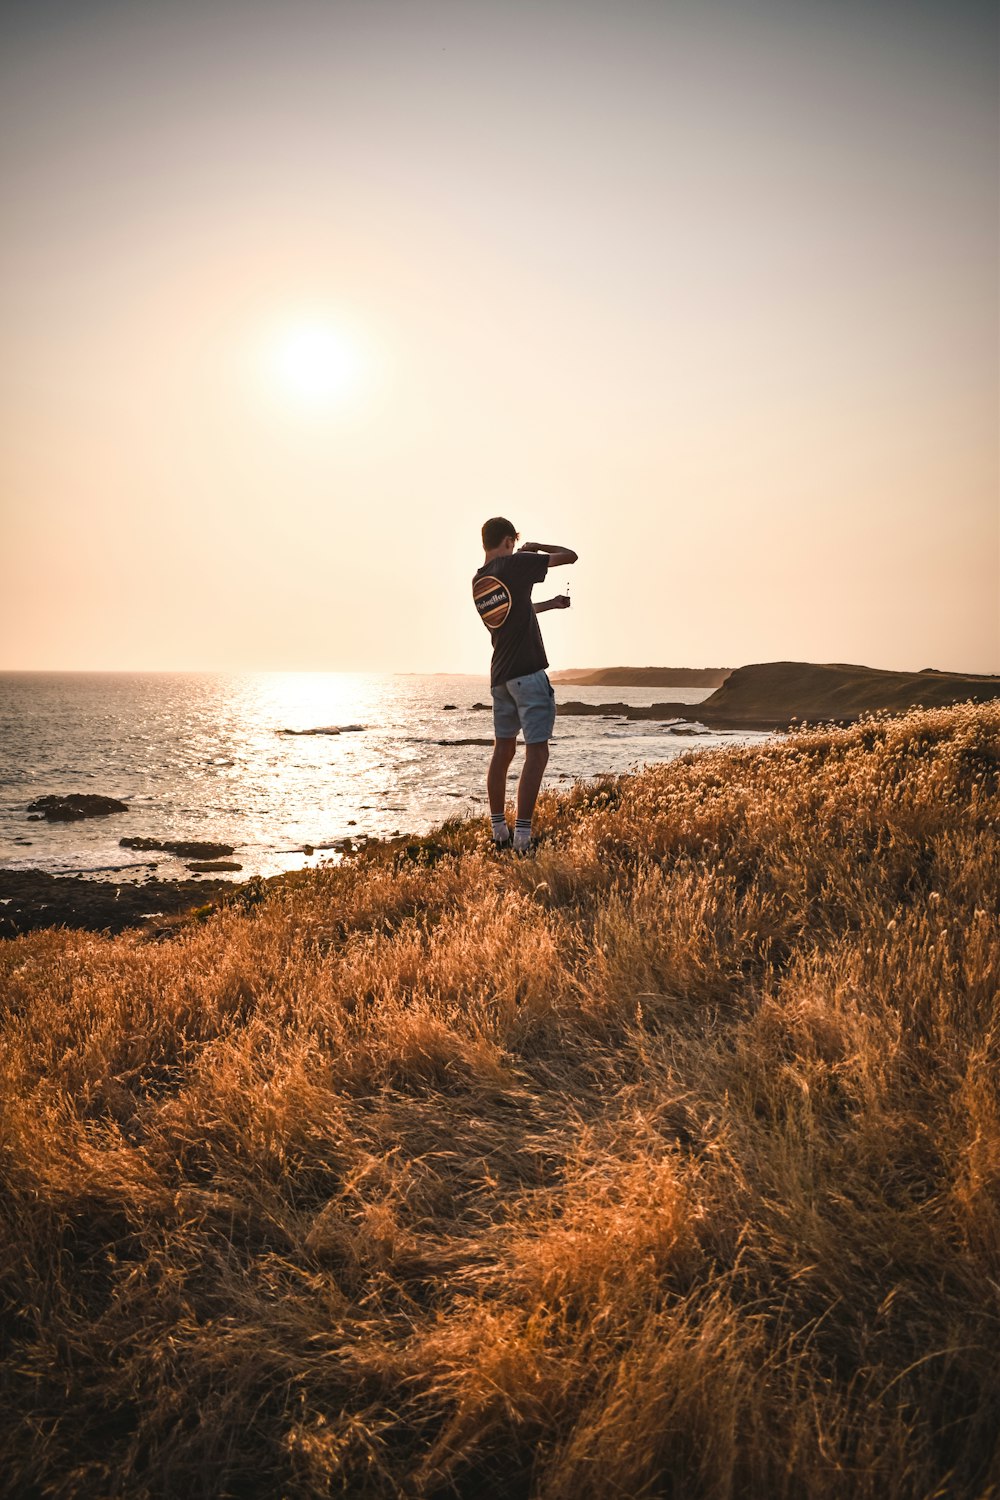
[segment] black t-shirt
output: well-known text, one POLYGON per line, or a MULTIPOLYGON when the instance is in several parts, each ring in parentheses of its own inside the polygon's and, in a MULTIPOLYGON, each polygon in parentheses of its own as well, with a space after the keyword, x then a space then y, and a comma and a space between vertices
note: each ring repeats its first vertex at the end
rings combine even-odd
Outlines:
POLYGON ((493 643, 491 686, 545 669, 548 664, 536 616, 531 601, 531 588, 545 578, 549 565, 547 554, 522 551, 497 558, 483 565, 473 577, 473 596, 477 611, 489 629, 493 643))

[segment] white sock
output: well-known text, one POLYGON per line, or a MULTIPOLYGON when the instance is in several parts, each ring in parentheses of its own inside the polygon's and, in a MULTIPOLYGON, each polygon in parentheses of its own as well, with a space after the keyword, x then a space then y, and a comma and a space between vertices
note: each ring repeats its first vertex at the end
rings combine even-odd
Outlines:
POLYGON ((504 814, 491 814, 492 833, 493 837, 496 842, 503 842, 509 840, 510 836, 510 831, 504 814))
POLYGON ((515 823, 514 838, 514 848, 518 851, 526 850, 530 846, 531 834, 531 819, 522 819, 518 818, 515 823))

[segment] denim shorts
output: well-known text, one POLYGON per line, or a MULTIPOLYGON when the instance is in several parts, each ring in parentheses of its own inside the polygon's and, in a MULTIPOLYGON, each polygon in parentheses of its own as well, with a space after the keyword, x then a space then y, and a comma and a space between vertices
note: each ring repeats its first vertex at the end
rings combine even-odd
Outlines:
POLYGON ((519 730, 523 732, 524 743, 529 744, 545 742, 551 738, 555 722, 556 708, 554 691, 545 671, 540 671, 510 680, 492 689, 494 732, 496 738, 516 738, 519 730))

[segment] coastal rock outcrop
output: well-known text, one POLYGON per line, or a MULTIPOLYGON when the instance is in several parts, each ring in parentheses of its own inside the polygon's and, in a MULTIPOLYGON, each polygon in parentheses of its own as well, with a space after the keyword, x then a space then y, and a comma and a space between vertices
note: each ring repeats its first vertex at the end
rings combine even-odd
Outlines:
POLYGON ((73 793, 64 796, 52 795, 43 796, 28 804, 27 812, 39 814, 46 820, 54 822, 75 821, 96 816, 101 816, 130 810, 128 804, 116 798, 92 794, 73 793))
POLYGON ((672 702, 633 706, 623 702, 596 704, 572 701, 558 704, 559 715, 621 716, 630 720, 689 721, 714 730, 786 730, 798 721, 850 723, 864 714, 882 711, 897 713, 913 707, 941 707, 968 700, 984 702, 1000 698, 1000 676, 951 673, 928 670, 918 673, 896 672, 856 665, 774 662, 750 665, 734 670, 720 687, 696 705, 672 702))
POLYGON ((349 724, 347 725, 333 725, 302 729, 284 728, 279 729, 275 732, 282 735, 297 736, 334 735, 351 732, 363 732, 366 727, 359 724, 349 724))
POLYGON ((159 840, 148 837, 125 837, 119 840, 120 847, 143 851, 160 851, 172 854, 184 859, 206 860, 215 859, 232 855, 235 851, 235 846, 220 842, 204 841, 183 841, 159 840))
POLYGON ((796 718, 801 720, 848 723, 863 714, 881 711, 899 713, 913 707, 941 707, 968 700, 984 702, 1000 697, 1000 676, 937 671, 903 672, 842 663, 772 662, 747 665, 733 672, 719 689, 697 706, 697 716, 712 724, 727 722, 736 725, 764 722, 782 728, 796 718))
POLYGON ((178 881, 149 880, 143 882, 53 875, 38 869, 0 870, 0 939, 8 939, 42 928, 54 926, 118 933, 132 927, 142 927, 154 918, 165 918, 183 912, 214 897, 228 896, 233 890, 233 883, 224 879, 195 879, 193 875, 178 881))

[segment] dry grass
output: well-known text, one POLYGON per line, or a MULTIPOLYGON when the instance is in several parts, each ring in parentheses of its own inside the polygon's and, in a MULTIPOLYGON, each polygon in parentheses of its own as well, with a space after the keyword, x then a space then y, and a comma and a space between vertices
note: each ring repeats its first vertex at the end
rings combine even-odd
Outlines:
POLYGON ((231 1496, 696 1497, 938 1497, 1000 1494, 1000 1154, 999 707, 932 710, 674 763, 543 802, 544 847, 535 862, 500 862, 483 853, 484 830, 450 824, 433 841, 299 878, 253 909, 226 909, 158 944, 55 930, 0 944, 3 1408, 0 1465, 6 1494, 53 1497, 231 1496))

